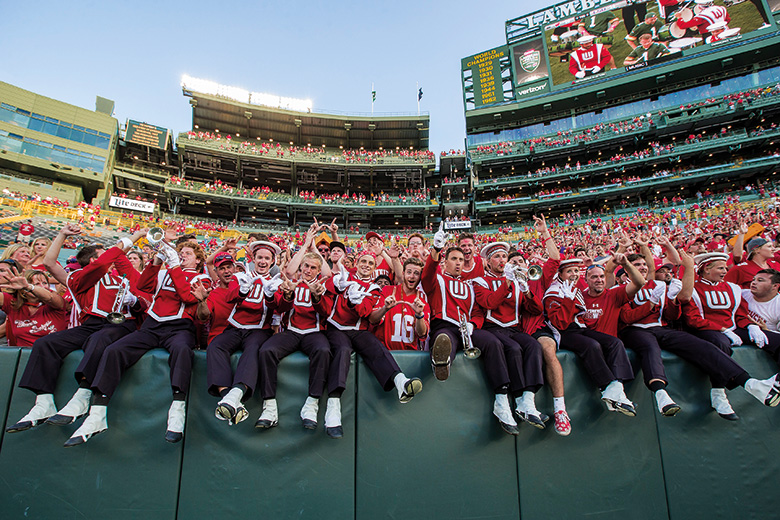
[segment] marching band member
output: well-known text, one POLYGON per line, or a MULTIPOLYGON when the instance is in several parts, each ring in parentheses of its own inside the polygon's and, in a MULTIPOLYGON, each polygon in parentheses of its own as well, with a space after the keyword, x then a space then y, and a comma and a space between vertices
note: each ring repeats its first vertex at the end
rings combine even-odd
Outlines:
POLYGON ((325 417, 326 434, 334 438, 343 437, 340 398, 346 386, 352 350, 359 354, 385 391, 396 388, 401 403, 407 403, 422 390, 422 381, 417 378, 408 378, 402 371, 388 350, 368 329, 370 323, 368 318, 373 310, 380 291, 373 283, 375 277, 376 253, 366 249, 356 256, 354 274, 349 272, 340 263, 338 272, 326 282, 325 308, 331 310, 328 316, 326 335, 331 347, 332 357, 328 377, 328 399, 325 417))
MULTIPOLYGON (((486 275, 475 279, 473 285, 477 303, 485 310, 484 328, 498 338, 503 347, 496 352, 496 360, 502 376, 501 385, 495 389, 497 408, 508 407, 507 392, 515 396, 515 408, 518 417, 539 429, 544 429, 545 425, 535 404, 535 393, 543 386, 542 361, 542 348, 539 342, 523 331, 521 321, 522 310, 535 314, 541 314, 542 308, 540 303, 529 290, 528 284, 513 264, 508 263, 509 244, 505 242, 494 242, 483 247, 479 255, 487 261, 486 275)), ((508 434, 519 434, 517 426, 502 420, 501 415, 496 413, 508 434)))
MULTIPOLYGON (((442 250, 447 240, 442 223, 433 240, 433 246, 423 269, 421 282, 423 289, 428 296, 431 308, 431 337, 433 341, 431 348, 432 369, 436 378, 441 382, 448 379, 452 362, 458 350, 466 348, 465 342, 478 346, 484 356, 489 385, 496 393, 493 412, 506 432, 513 435, 518 433, 517 424, 513 416, 507 393, 509 382, 502 344, 496 336, 482 329, 483 313, 477 302, 472 284, 462 279, 461 275, 465 259, 464 251, 456 246, 449 248, 444 255, 444 263, 440 271, 438 266, 442 250)), ((481 259, 474 262, 481 264, 481 259)))
POLYGON ((185 397, 189 387, 194 348, 196 344, 194 319, 198 303, 207 297, 207 292, 202 283, 209 279, 201 273, 206 256, 195 241, 184 241, 176 249, 164 242, 152 263, 148 263, 138 280, 138 290, 154 294, 145 319, 140 329, 131 333, 108 346, 104 351, 92 383, 93 400, 87 417, 82 424, 64 445, 68 447, 86 443, 91 437, 107 430, 107 406, 120 381, 122 374, 151 349, 161 347, 169 351, 170 378, 173 396, 173 401, 168 413, 168 421, 165 439, 169 442, 178 442, 182 439, 185 420, 185 397), (161 270, 163 260, 167 265, 167 269, 161 270))
MULTIPOLYGON (((323 332, 325 324, 321 316, 327 314, 322 297, 326 289, 320 282, 320 274, 326 261, 319 253, 309 252, 306 244, 295 255, 300 256, 295 263, 301 267, 298 280, 281 286, 283 297, 277 310, 283 316, 282 320, 286 327, 284 331, 273 335, 259 350, 259 366, 261 393, 264 404, 270 401, 276 402, 277 376, 279 362, 285 357, 298 350, 306 354, 310 359, 308 396, 300 412, 303 428, 316 430, 319 402, 325 387, 330 361, 330 346, 323 332)), ((277 425, 273 421, 270 426, 277 425)))
POLYGON ((88 412, 91 394, 89 388, 95 373, 99 359, 105 347, 135 330, 136 324, 131 313, 125 312, 125 321, 113 324, 106 319, 114 311, 139 305, 139 300, 132 294, 137 288, 138 272, 134 270, 125 255, 135 241, 145 234, 145 230, 137 232, 129 239, 124 237, 116 246, 105 251, 100 245, 89 245, 80 249, 76 257, 81 268, 68 274, 55 260, 67 237, 80 234, 82 229, 72 224, 66 224, 55 238, 44 258, 44 265, 57 280, 65 285, 73 296, 73 304, 81 325, 42 337, 34 343, 29 359, 18 385, 36 393, 36 404, 20 421, 8 428, 6 432, 19 432, 36 426, 48 419, 55 425, 69 424, 88 412), (83 349, 85 354, 76 371, 76 378, 80 387, 71 400, 58 412, 55 405, 53 394, 64 357, 78 349, 83 349), (109 272, 113 264, 122 276, 115 276, 109 272), (131 289, 122 296, 121 291, 125 283, 131 289))
MULTIPOLYGON (((623 382, 632 380, 634 375, 622 342, 617 338, 587 327, 586 319, 590 322, 596 321, 586 317, 587 310, 584 293, 576 287, 579 276, 579 265, 583 262, 579 257, 561 261, 558 275, 544 294, 543 301, 549 327, 560 336, 560 347, 570 350, 583 360, 585 369, 602 392, 602 399, 609 411, 616 411, 629 416, 636 416, 635 406, 625 395, 623 382)), ((603 280, 604 272, 601 266, 593 265, 592 269, 601 271, 599 278, 603 280)), ((598 294, 595 283, 590 285, 588 290, 598 294)))
MULTIPOLYGON (((255 271, 248 273, 235 273, 228 286, 226 300, 234 305, 227 319, 228 324, 223 332, 209 343, 207 350, 207 382, 210 395, 221 396, 215 412, 216 418, 236 424, 248 418, 248 412, 242 403, 252 396, 258 381, 258 354, 261 347, 273 334, 272 321, 281 296, 277 291, 284 282, 281 273, 271 277, 270 273, 282 250, 270 241, 260 240, 248 244, 255 271), (243 348, 235 373, 232 374, 230 355, 243 348)), ((274 427, 278 419, 275 400, 269 400, 263 403, 263 411, 255 426, 259 428, 274 427)))
MULTIPOLYGON (((688 329, 696 336, 710 342, 730 357, 732 352, 731 345, 741 345, 745 340, 757 343, 765 342, 766 337, 759 327, 749 319, 747 302, 743 301, 740 287, 724 280, 727 270, 728 255, 724 253, 705 253, 694 257, 699 278, 694 284, 694 289, 691 300, 683 306, 683 316, 688 329)), ((758 380, 750 377, 748 373, 736 365, 728 378, 716 378, 712 376, 711 404, 720 416, 728 420, 737 420, 738 417, 729 403, 725 390, 743 386, 747 392, 768 406, 775 407, 780 401, 780 374, 765 380, 758 380)))
POLYGON ((587 34, 577 39, 580 47, 569 54, 569 72, 578 79, 584 78, 588 75, 593 75, 603 71, 613 58, 605 46, 600 43, 593 43, 596 37, 592 35, 587 34))

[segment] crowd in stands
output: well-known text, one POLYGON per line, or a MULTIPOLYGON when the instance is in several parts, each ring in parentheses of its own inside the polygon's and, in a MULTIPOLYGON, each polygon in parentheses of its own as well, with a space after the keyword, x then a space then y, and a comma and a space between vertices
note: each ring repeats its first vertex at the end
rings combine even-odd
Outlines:
MULTIPOLYGON (((559 131, 554 135, 534 137, 519 141, 510 141, 476 146, 469 151, 476 157, 510 155, 520 153, 530 153, 547 149, 569 146, 581 142, 587 142, 602 138, 642 131, 654 126, 655 122, 654 118, 664 117, 670 114, 670 110, 659 110, 655 116, 651 113, 632 117, 624 120, 599 124, 580 130, 559 131)), ((696 103, 691 103, 679 106, 679 112, 689 113, 712 105, 724 105, 727 110, 747 106, 759 99, 777 96, 780 92, 780 84, 773 87, 758 88, 725 95, 721 99, 709 98, 696 103)), ((694 135, 693 143, 701 141, 701 136, 694 135)))
POLYGON ((67 201, 61 200, 55 197, 47 196, 45 197, 35 192, 31 194, 25 194, 17 191, 9 190, 7 187, 2 190, 3 197, 14 200, 21 201, 32 201, 59 207, 66 208, 70 207, 70 203, 67 201))
POLYGON ((418 163, 429 163, 435 161, 435 153, 429 150, 395 149, 388 149, 368 150, 363 148, 357 149, 350 149, 330 150, 324 147, 309 146, 285 145, 279 142, 257 140, 253 141, 236 141, 231 134, 223 135, 211 132, 197 131, 187 131, 187 139, 208 142, 218 145, 219 149, 231 151, 236 153, 292 159, 297 158, 313 159, 325 162, 353 164, 376 164, 383 159, 398 159, 418 163))
POLYGON ((298 200, 306 202, 315 202, 318 200, 325 204, 344 204, 367 205, 369 201, 376 203, 401 204, 428 204, 430 201, 430 190, 424 189, 408 189, 407 187, 406 191, 396 194, 388 194, 383 191, 378 194, 367 196, 366 194, 354 192, 350 195, 348 192, 340 193, 317 193, 313 190, 303 190, 298 195, 298 200))
POLYGON ((448 151, 443 151, 440 153, 440 157, 442 158, 450 156, 465 156, 466 152, 463 150, 457 149, 459 150, 451 149, 448 151))

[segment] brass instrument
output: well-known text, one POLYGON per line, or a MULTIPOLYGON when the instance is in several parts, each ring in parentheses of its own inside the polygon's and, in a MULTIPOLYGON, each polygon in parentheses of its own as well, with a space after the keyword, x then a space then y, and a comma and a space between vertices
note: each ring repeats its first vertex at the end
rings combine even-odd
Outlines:
POLYGON ((481 350, 472 344, 471 337, 468 330, 468 321, 465 315, 459 312, 460 319, 459 328, 462 338, 464 354, 467 359, 477 359, 481 354, 481 350))
POLYGON ((130 289, 130 285, 128 279, 124 276, 123 276, 112 307, 112 312, 106 316, 106 320, 111 324, 121 324, 127 319, 122 312, 122 303, 126 295, 130 289))
POLYGON ((148 230, 146 237, 150 247, 155 251, 159 251, 162 246, 167 243, 164 239, 165 235, 165 231, 159 227, 153 227, 148 230))
POLYGON ((541 266, 536 264, 532 264, 527 268, 517 267, 515 272, 517 278, 527 283, 529 281, 533 281, 541 279, 543 275, 541 266))

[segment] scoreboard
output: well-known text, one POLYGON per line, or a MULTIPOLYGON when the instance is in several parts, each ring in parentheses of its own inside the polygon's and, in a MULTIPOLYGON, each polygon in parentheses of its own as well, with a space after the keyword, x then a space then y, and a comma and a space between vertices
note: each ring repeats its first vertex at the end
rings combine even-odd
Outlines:
POLYGON ((171 130, 128 119, 126 125, 126 132, 125 141, 144 146, 165 150, 171 138, 171 130))
POLYGON ((688 62, 693 58, 715 54, 727 59, 731 51, 744 42, 775 36, 778 28, 772 14, 780 14, 780 0, 730 0, 573 0, 552 5, 548 8, 509 20, 505 24, 506 44, 462 59, 462 82, 465 111, 522 101, 526 98, 600 84, 654 67, 658 68, 671 64, 676 68, 693 66, 688 62))

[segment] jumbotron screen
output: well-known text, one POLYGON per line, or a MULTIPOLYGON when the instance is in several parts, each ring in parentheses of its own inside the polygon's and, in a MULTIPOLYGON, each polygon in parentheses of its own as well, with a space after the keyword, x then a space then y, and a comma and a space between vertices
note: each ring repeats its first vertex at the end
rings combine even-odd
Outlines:
MULTIPOLYGON (((780 0, 776 0, 768 7, 764 0, 650 0, 576 0, 563 3, 506 22, 507 44, 504 48, 510 64, 514 100, 519 101, 524 97, 580 85, 584 86, 630 72, 693 56, 722 47, 724 52, 733 44, 774 32, 776 28, 772 13, 780 0)), ((466 110, 511 100, 511 96, 480 97, 480 93, 486 91, 482 81, 494 81, 498 79, 473 66, 467 72, 466 65, 477 63, 472 59, 464 60, 463 75, 466 110)))

